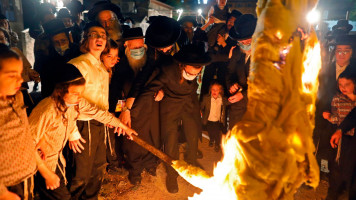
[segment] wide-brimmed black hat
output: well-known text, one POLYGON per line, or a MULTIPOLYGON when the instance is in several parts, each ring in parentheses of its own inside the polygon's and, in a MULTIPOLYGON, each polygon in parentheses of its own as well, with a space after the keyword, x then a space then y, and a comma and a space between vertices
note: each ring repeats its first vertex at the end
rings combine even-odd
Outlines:
POLYGON ((7 17, 4 15, 0 13, 0 20, 5 19, 7 20, 7 17))
POLYGON ((153 24, 151 23, 157 19, 157 18, 161 16, 161 15, 157 16, 150 16, 147 21, 148 24, 153 24))
POLYGON ((232 10, 232 12, 230 13, 228 18, 233 17, 235 17, 237 19, 241 16, 243 15, 240 11, 236 10, 232 10))
POLYGON ((181 33, 181 29, 179 23, 175 20, 171 18, 164 16, 158 16, 150 25, 147 29, 146 34, 146 43, 152 47, 155 48, 164 48, 174 44, 178 39, 181 33))
POLYGON ((84 11, 85 9, 84 5, 81 5, 83 4, 79 1, 77 0, 73 0, 66 5, 66 6, 71 12, 72 15, 74 11, 74 13, 80 13, 84 11))
POLYGON ((92 27, 100 27, 104 29, 105 29, 99 22, 95 21, 92 21, 88 23, 87 22, 83 30, 86 31, 90 29, 92 27))
POLYGON ((257 18, 255 17, 251 14, 244 14, 237 19, 234 24, 234 27, 230 29, 229 34, 230 37, 234 40, 243 40, 251 38, 255 30, 257 22, 257 18))
POLYGON ((56 75, 55 82, 56 84, 61 83, 65 83, 74 81, 79 79, 83 77, 80 71, 73 65, 72 64, 66 63, 55 69, 56 75))
POLYGON ((69 10, 66 8, 62 8, 58 11, 57 16, 58 19, 67 18, 72 18, 72 16, 70 14, 69 10))
POLYGON ((46 36, 53 36, 59 33, 65 32, 69 32, 72 28, 66 28, 63 22, 59 19, 54 19, 49 21, 44 24, 43 25, 44 32, 48 35, 46 36))
POLYGON ((123 38, 125 41, 129 40, 138 39, 142 39, 144 38, 142 28, 140 27, 134 27, 136 28, 132 28, 126 29, 123 33, 123 38))
POLYGON ((338 20, 337 24, 334 26, 332 28, 333 31, 338 29, 342 29, 348 33, 348 32, 352 30, 353 27, 350 23, 349 25, 349 21, 345 19, 342 19, 338 20))
POLYGON ((174 54, 174 59, 180 63, 188 65, 199 66, 203 66, 207 65, 211 62, 211 58, 207 52, 205 51, 205 47, 204 43, 200 42, 202 43, 198 43, 186 45, 182 47, 178 53, 174 54))
POLYGON ((179 24, 182 25, 186 22, 190 22, 194 24, 193 25, 195 28, 197 25, 197 21, 195 16, 185 16, 183 17, 179 20, 178 21, 179 24))
POLYGON ((335 37, 335 44, 338 45, 348 45, 355 46, 356 44, 356 35, 339 35, 335 37))
POLYGON ((88 18, 90 21, 94 21, 98 13, 104 10, 109 10, 115 13, 117 17, 119 20, 123 18, 120 7, 115 4, 112 3, 108 1, 103 0, 105 1, 100 1, 94 4, 93 7, 89 10, 88 14, 88 18))

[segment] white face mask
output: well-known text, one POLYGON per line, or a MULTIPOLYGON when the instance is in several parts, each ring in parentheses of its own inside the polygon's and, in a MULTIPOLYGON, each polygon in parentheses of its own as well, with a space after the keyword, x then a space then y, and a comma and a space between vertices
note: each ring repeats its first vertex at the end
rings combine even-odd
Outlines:
POLYGON ((142 48, 134 49, 130 49, 130 54, 131 52, 130 56, 133 58, 137 60, 142 58, 144 56, 145 52, 145 47, 140 47, 142 48))
POLYGON ((55 47, 55 49, 59 55, 60 54, 62 56, 64 56, 66 50, 69 49, 69 44, 67 44, 59 47, 55 47))
POLYGON ((198 76, 189 74, 184 70, 183 69, 182 74, 184 79, 189 80, 190 80, 190 81, 195 79, 195 78, 198 76))

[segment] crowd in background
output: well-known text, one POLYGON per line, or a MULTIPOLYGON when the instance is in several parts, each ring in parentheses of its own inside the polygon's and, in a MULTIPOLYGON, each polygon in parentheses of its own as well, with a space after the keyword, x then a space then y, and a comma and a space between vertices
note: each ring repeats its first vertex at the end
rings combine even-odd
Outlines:
MULTIPOLYGON (((35 61, 33 67, 16 45, 19 40, 5 16, 0 14, 0 163, 0 199, 33 199, 35 194, 41 199, 97 199, 105 172, 128 177, 131 185, 140 185, 143 170, 155 177, 159 161, 154 155, 135 143, 132 138, 139 137, 175 160, 179 160, 179 144, 186 143, 185 161, 192 165, 201 167, 197 160, 204 156, 198 148, 204 130, 208 132, 209 144, 216 152, 220 151, 221 137, 241 120, 247 108, 248 79, 250 67, 251 43, 257 20, 253 14, 243 14, 237 10, 229 10, 226 0, 219 0, 210 8, 206 24, 198 24, 195 16, 183 16, 179 21, 162 15, 149 17, 149 26, 145 32, 130 18, 125 18, 118 6, 108 1, 98 1, 88 11, 88 21, 84 21, 82 15, 85 7, 77 0, 72 0, 66 7, 59 10, 49 3, 43 3, 36 10, 37 22, 30 27, 30 35, 35 39, 34 48, 35 61), (33 90, 41 93, 41 101, 34 100, 28 90, 29 81, 36 81, 33 90)), ((328 199, 337 199, 346 188, 350 199, 356 198, 356 140, 354 136, 356 97, 354 47, 355 37, 349 34, 352 27, 347 20, 340 20, 326 36, 321 37, 323 65, 319 78, 320 82, 314 136, 317 148, 331 148, 327 155, 317 154, 320 162, 328 160, 330 171, 328 199)), ((169 193, 178 193, 177 173, 170 165, 166 164, 166 186, 169 193)))

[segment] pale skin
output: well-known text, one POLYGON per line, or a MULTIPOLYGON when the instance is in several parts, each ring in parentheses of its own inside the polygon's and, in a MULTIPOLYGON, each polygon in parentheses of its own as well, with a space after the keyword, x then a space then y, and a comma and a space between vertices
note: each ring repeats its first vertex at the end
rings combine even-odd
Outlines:
POLYGON ((105 54, 104 53, 101 57, 103 63, 107 70, 109 70, 115 66, 119 61, 120 59, 118 55, 119 51, 118 49, 111 48, 109 52, 110 53, 105 54))
MULTIPOLYGON (((8 96, 11 96, 16 94, 16 93, 20 88, 23 81, 21 74, 22 73, 23 65, 21 59, 20 60, 13 58, 10 58, 0 61, 0 98, 5 100, 8 96)), ((20 200, 20 197, 16 194, 12 192, 8 191, 7 191, 0 195, 0 200, 20 200)))
POLYGON ((115 40, 115 41, 119 39, 119 35, 116 33, 120 30, 120 26, 118 20, 116 16, 112 11, 108 10, 104 10, 100 12, 99 11, 97 18, 99 23, 103 26, 110 36, 111 39, 115 40))
POLYGON ((71 33, 70 36, 69 34, 70 38, 69 40, 67 36, 64 32, 60 33, 59 33, 51 37, 52 42, 54 46, 54 47, 58 47, 66 45, 69 45, 70 40, 72 43, 71 33))
MULTIPOLYGON (((339 78, 338 83, 340 92, 349 98, 353 101, 356 101, 356 96, 354 93, 355 85, 353 81, 349 79, 343 78, 339 78)), ((341 130, 337 130, 332 136, 330 142, 332 148, 336 148, 342 136, 342 132, 341 130)), ((323 118, 329 121, 331 120, 331 113, 329 112, 323 112, 323 118)))
POLYGON ((335 55, 336 63, 340 66, 344 67, 348 65, 352 56, 352 50, 351 45, 338 45, 336 46, 335 55))
MULTIPOLYGON (((79 104, 80 101, 82 97, 82 94, 85 88, 85 85, 73 85, 68 87, 68 93, 64 96, 63 100, 68 104, 79 104)), ((69 147, 76 153, 81 153, 82 150, 84 150, 84 148, 82 144, 80 143, 85 143, 86 141, 82 138, 78 139, 80 140, 70 141, 69 142, 69 147)), ((132 134, 137 135, 139 135, 134 130, 121 123, 119 127, 120 128, 123 130, 124 130, 125 135, 126 135, 130 138, 128 139, 132 139, 132 134)))

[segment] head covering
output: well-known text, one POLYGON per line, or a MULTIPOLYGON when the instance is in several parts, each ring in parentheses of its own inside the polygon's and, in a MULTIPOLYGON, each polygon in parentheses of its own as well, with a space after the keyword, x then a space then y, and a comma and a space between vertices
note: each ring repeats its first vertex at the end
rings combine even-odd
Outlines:
POLYGON ((66 28, 62 20, 58 19, 54 19, 49 21, 44 24, 43 23, 43 28, 46 34, 51 37, 59 33, 66 32, 68 32, 72 29, 70 28, 66 28))
POLYGON ((338 35, 340 36, 336 36, 335 39, 336 45, 349 45, 354 46, 356 42, 356 35, 338 35))
POLYGON ((80 1, 76 0, 72 0, 72 1, 68 3, 66 7, 70 10, 72 15, 75 13, 79 13, 83 12, 85 8, 80 1))
POLYGON ((56 84, 60 83, 64 83, 74 81, 79 79, 83 77, 79 70, 73 65, 68 63, 62 65, 56 69, 56 75, 55 82, 56 84))
POLYGON ((136 28, 132 28, 126 29, 123 33, 123 38, 125 41, 129 40, 138 39, 142 39, 144 38, 142 28, 140 27, 134 27, 136 28))
POLYGON ((86 31, 90 29, 92 27, 100 27, 104 29, 105 29, 99 22, 95 21, 92 21, 88 23, 87 22, 83 30, 86 31))
POLYGON ((205 52, 205 47, 204 43, 200 42, 202 43, 196 43, 183 46, 180 51, 173 56, 175 60, 179 62, 180 63, 188 65, 192 65, 194 66, 199 65, 204 66, 202 65, 207 65, 211 62, 211 58, 207 52, 205 52))
POLYGON ((237 40, 243 40, 251 38, 255 30, 257 22, 257 19, 251 14, 244 14, 237 19, 234 24, 234 28, 231 28, 229 32, 229 35, 232 39, 237 40))
POLYGON ((109 1, 103 0, 105 1, 100 1, 94 4, 92 8, 89 10, 88 14, 88 18, 90 21, 94 21, 99 12, 106 10, 110 10, 110 11, 114 12, 119 20, 123 18, 120 7, 115 4, 114 4, 109 1))
POLYGON ((6 19, 7 21, 7 17, 4 15, 0 13, 0 20, 6 19))
POLYGON ((147 29, 146 34, 146 43, 152 47, 155 48, 162 48, 167 47, 174 44, 178 39, 181 33, 181 30, 180 26, 177 21, 171 18, 169 18, 165 16, 158 16, 150 25, 147 29))
POLYGON ((131 24, 135 24, 135 21, 130 17, 126 17, 122 19, 121 22, 121 23, 125 23, 125 21, 129 20, 133 23, 131 24))
POLYGON ((148 24, 152 24, 153 20, 154 21, 159 17, 161 17, 161 15, 157 16, 151 16, 149 17, 147 22, 148 24))
POLYGON ((229 15, 228 19, 231 17, 235 17, 237 20, 241 15, 242 17, 242 13, 240 11, 236 10, 232 10, 232 11, 229 15))
POLYGON ((344 31, 345 31, 346 34, 352 30, 353 27, 350 23, 349 25, 349 21, 345 19, 342 19, 338 20, 337 24, 334 26, 332 28, 333 31, 340 29, 344 31))
POLYGON ((197 21, 195 16, 185 16, 181 18, 178 22, 181 26, 184 25, 185 22, 189 22, 193 23, 193 27, 196 27, 197 25, 197 21))
POLYGON ((57 18, 59 19, 66 18, 72 18, 72 16, 70 14, 68 9, 67 8, 63 8, 59 10, 57 14, 57 18))

